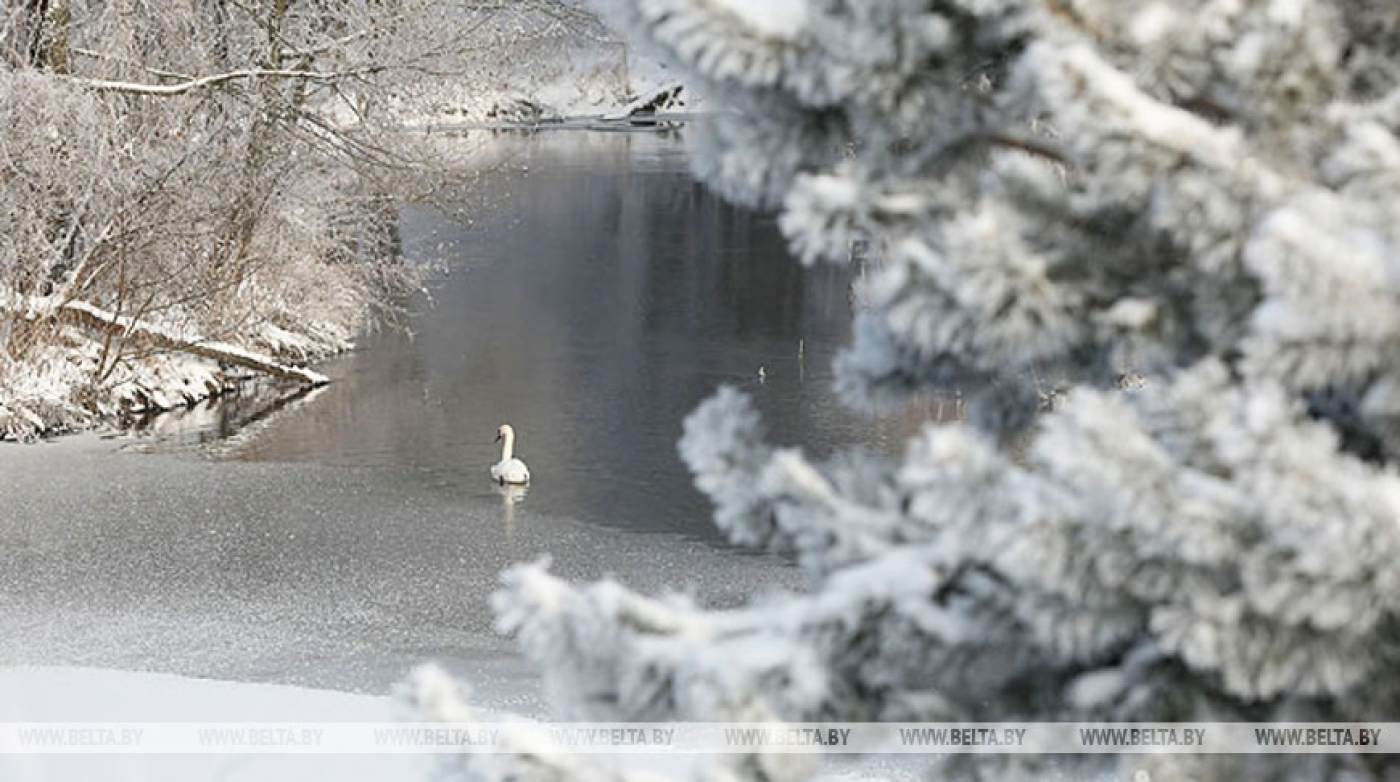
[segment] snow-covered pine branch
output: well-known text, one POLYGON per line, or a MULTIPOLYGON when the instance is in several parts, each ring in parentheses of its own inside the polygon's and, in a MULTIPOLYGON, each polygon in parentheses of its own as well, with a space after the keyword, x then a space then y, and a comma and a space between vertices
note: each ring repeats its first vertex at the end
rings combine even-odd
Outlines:
MULTIPOLYGON (((450 768, 468 778, 487 780, 507 778, 529 782, 656 782, 650 774, 628 773, 584 761, 580 757, 559 755, 511 722, 497 722, 498 744, 509 751, 462 755, 448 758, 450 768)), ((449 675, 436 666, 423 666, 401 689, 402 698, 427 720, 460 723, 484 721, 483 716, 469 705, 467 692, 449 675)))
MULTIPOLYGON (((766 441, 756 412, 740 393, 723 390, 690 417, 680 449, 734 543, 792 551, 812 578, 812 591, 719 614, 636 595, 613 583, 572 588, 536 566, 512 572, 497 603, 566 714, 617 719, 1082 720, 1350 720, 1383 717, 1400 708, 1400 340, 1400 5, 1348 0, 1046 0, 899 0, 883 3, 601 0, 612 20, 730 107, 692 133, 696 173, 735 201, 779 207, 782 230, 804 261, 846 262, 857 242, 874 250, 852 346, 838 362, 841 388, 857 403, 896 404, 919 392, 959 389, 971 399, 970 423, 925 428, 896 463, 850 452, 820 463, 766 441), (1070 388, 1063 401, 1044 412, 1028 376, 1070 388), (1148 376, 1145 388, 1125 391, 1115 382, 1127 371, 1148 376)), ((1387 779, 1400 767, 1387 755, 1073 759, 1085 774, 1148 765, 1157 779, 1387 779)), ((1035 776, 1041 764, 978 757, 961 761, 968 774, 1035 776)), ((738 765, 737 779, 783 778, 781 766, 738 765)))

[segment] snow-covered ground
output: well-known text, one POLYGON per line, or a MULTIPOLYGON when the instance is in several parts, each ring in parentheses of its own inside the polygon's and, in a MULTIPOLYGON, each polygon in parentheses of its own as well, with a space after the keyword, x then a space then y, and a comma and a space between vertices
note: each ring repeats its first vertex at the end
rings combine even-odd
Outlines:
MULTIPOLYGON (((280 685, 204 680, 164 674, 73 668, 0 668, 0 721, 21 722, 381 722, 404 718, 393 699, 280 685)), ((11 782, 318 782, 406 781, 426 779, 433 768, 433 757, 425 755, 327 755, 266 754, 248 755, 202 754, 171 755, 137 754, 0 754, 0 780, 11 782)))
MULTIPOLYGON (((207 680, 165 674, 77 668, 0 668, 0 722, 107 723, 115 727, 122 723, 378 723, 416 719, 396 699, 280 685, 207 680)), ((410 782, 433 779, 441 757, 428 754, 117 754, 0 754, 0 779, 9 782, 329 782, 410 782)), ((921 761, 908 757, 837 758, 825 767, 821 780, 887 780, 909 782, 920 777, 921 761)), ((663 772, 678 780, 698 758, 637 755, 590 755, 589 763, 608 763, 663 772)))

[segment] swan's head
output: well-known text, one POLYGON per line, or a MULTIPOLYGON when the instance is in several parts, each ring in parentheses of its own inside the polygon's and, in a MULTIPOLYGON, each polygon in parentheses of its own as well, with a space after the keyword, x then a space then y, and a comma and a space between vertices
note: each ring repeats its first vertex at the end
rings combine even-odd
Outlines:
POLYGON ((508 424, 504 424, 498 427, 496 439, 498 442, 506 438, 514 438, 514 432, 512 427, 508 424))

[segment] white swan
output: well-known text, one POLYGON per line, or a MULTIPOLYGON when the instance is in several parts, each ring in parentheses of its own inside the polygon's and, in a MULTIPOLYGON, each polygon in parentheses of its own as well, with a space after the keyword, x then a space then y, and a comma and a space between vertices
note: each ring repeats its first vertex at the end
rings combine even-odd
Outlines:
POLYGON ((497 441, 503 441, 501 460, 489 468, 492 479, 503 485, 508 484, 520 485, 529 483, 530 477, 529 471, 524 462, 513 456, 515 435, 513 428, 508 424, 503 424, 498 428, 497 441))

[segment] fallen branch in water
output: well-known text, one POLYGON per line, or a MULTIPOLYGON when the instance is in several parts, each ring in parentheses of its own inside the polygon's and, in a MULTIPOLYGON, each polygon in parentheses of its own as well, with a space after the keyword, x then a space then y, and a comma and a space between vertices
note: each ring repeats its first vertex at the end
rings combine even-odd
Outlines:
POLYGON ((281 363, 271 357, 227 343, 186 338, 160 327, 110 312, 83 301, 71 301, 59 303, 41 301, 32 303, 32 309, 41 312, 48 308, 54 315, 88 328, 117 334, 125 339, 133 339, 147 342, 157 347, 187 353, 223 363, 315 386, 327 385, 331 380, 320 373, 304 368, 281 363))
POLYGON ((604 121, 621 121, 641 115, 654 114, 669 107, 678 101, 683 86, 679 84, 668 84, 640 96, 619 109, 603 116, 604 121))

